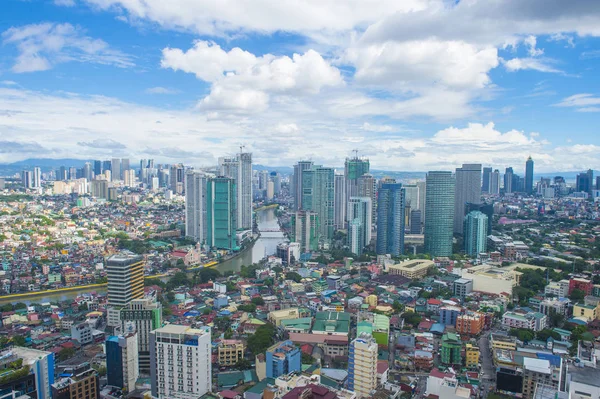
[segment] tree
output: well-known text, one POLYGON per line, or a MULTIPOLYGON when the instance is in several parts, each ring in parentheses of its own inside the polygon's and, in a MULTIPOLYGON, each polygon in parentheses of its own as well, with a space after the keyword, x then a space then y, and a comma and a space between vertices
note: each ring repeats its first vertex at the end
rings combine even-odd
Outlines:
POLYGON ((245 312, 247 312, 252 313, 256 311, 256 305, 253 303, 249 303, 251 304, 243 304, 238 306, 238 310, 245 312))
POLYGON ((172 291, 168 291, 166 295, 167 301, 170 303, 174 302, 175 298, 175 293, 172 291))
POLYGON ((26 342, 26 338, 20 335, 16 335, 11 338, 11 340, 12 344, 16 346, 25 346, 26 342))
POLYGON ((314 357, 309 354, 302 352, 301 357, 301 363, 304 364, 308 364, 312 365, 315 361, 314 357))
POLYGON ((286 279, 291 280, 292 280, 297 283, 300 283, 302 279, 302 276, 299 274, 295 272, 289 272, 287 273, 286 274, 286 279))
POLYGON ((539 340, 543 341, 547 341, 548 338, 551 337, 555 340, 560 340, 560 334, 550 329, 544 328, 546 329, 541 330, 536 333, 536 338, 539 340))
POLYGON ((274 342, 276 332, 276 328, 271 324, 266 324, 259 327, 254 335, 250 336, 247 341, 248 345, 248 348, 254 356, 260 353, 264 353, 274 342))
POLYGON ((75 348, 64 348, 59 351, 58 356, 59 361, 63 361, 68 359, 74 356, 76 352, 75 348))
POLYGON ((583 301, 585 296, 585 292, 582 290, 578 289, 574 289, 569 296, 569 299, 574 302, 577 303, 583 301))
POLYGON ((235 368, 239 370, 246 370, 250 368, 251 368, 252 364, 251 363, 248 359, 242 358, 240 358, 234 367, 235 368))
POLYGON ((213 281, 220 277, 221 277, 221 273, 217 270, 213 268, 201 268, 198 274, 201 283, 206 283, 210 281, 213 281))
POLYGON ((275 266, 271 268, 271 270, 278 274, 283 272, 283 268, 282 268, 278 266, 275 266))
POLYGON ((221 331, 225 331, 229 328, 230 324, 230 320, 229 317, 218 317, 214 320, 214 324, 217 329, 221 331))
POLYGON ((263 306, 265 303, 264 299, 262 297, 258 296, 253 298, 252 297, 251 302, 254 304, 258 306, 263 306))
POLYGON ((509 334, 509 335, 516 336, 520 341, 524 342, 528 342, 534 339, 535 335, 533 331, 528 329, 524 329, 520 328, 521 329, 510 329, 509 334))
POLYGON ((413 312, 409 311, 410 312, 405 312, 403 315, 403 320, 404 318, 405 322, 414 326, 418 325, 421 321, 421 316, 413 312))
POLYGON ((28 307, 27 306, 25 303, 19 302, 14 305, 14 310, 24 309, 28 307))

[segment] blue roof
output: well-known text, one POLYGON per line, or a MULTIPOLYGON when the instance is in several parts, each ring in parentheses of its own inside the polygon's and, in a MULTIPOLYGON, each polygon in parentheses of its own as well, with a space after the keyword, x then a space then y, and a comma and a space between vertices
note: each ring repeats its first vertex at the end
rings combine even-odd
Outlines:
POLYGON ((434 333, 440 333, 440 334, 444 333, 445 329, 445 325, 441 323, 436 323, 434 324, 433 324, 430 330, 430 332, 434 333))
POLYGON ((588 324, 584 321, 578 319, 572 318, 570 319, 568 319, 567 322, 576 324, 581 325, 586 325, 588 324))
POLYGON ((184 317, 188 317, 193 316, 193 317, 201 315, 200 314, 200 312, 196 310, 189 310, 183 314, 184 317))
POLYGON ((547 360, 549 361, 551 365, 558 367, 560 366, 561 360, 560 356, 555 355, 547 353, 543 353, 539 352, 536 354, 539 360, 540 359, 547 360))
POLYGON ((119 341, 118 336, 110 336, 105 340, 107 341, 114 342, 118 343, 119 341))

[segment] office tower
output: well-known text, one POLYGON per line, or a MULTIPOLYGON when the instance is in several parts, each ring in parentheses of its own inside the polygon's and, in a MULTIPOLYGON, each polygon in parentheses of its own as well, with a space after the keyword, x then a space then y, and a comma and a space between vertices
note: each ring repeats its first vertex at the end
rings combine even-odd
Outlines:
POLYGON ((106 357, 107 381, 108 385, 118 387, 131 392, 135 390, 135 385, 139 375, 139 366, 138 361, 139 357, 138 348, 138 336, 135 330, 135 325, 130 323, 122 335, 108 337, 105 343, 106 357))
POLYGON ((207 177, 203 172, 193 171, 186 172, 185 181, 185 231, 186 237, 194 238, 198 243, 203 243, 206 238, 206 205, 207 177))
POLYGON ((421 222, 422 226, 425 222, 426 202, 426 182, 424 181, 420 181, 416 183, 419 191, 419 204, 418 208, 421 212, 421 222))
POLYGON ((236 217, 237 229, 252 229, 252 153, 240 153, 232 158, 219 158, 220 175, 233 179, 236 186, 237 208, 237 215, 236 217))
POLYGON ((136 185, 135 180, 135 171, 132 169, 128 169, 123 171, 123 175, 124 185, 127 187, 133 187, 136 185))
POLYGON ((294 199, 294 210, 302 210, 302 199, 303 189, 302 191, 303 172, 311 169, 313 165, 313 161, 299 161, 294 167, 294 172, 290 186, 291 194, 294 199))
POLYGON ((410 217, 410 234, 420 234, 422 233, 421 224, 421 211, 419 210, 411 210, 410 217))
POLYGON ((274 196, 274 182, 269 180, 267 183, 266 194, 266 200, 269 201, 273 200, 274 196))
POLYGON ((78 365, 70 366, 66 367, 60 375, 62 377, 52 385, 52 399, 100 399, 99 379, 97 371, 92 368, 89 362, 85 362, 78 365))
POLYGON ((93 170, 94 176, 98 176, 102 174, 103 172, 102 165, 102 161, 98 160, 95 160, 93 166, 93 170))
POLYGON ((505 170, 504 179, 504 193, 510 193, 514 192, 513 182, 514 180, 514 175, 513 168, 508 166, 505 170))
POLYGON ((124 172, 131 169, 130 166, 130 160, 126 158, 122 158, 124 159, 121 159, 121 179, 124 179, 124 172))
POLYGON ((530 155, 526 162, 525 183, 524 192, 527 194, 533 194, 533 184, 534 166, 534 162, 530 155))
POLYGON ((302 186, 302 209, 316 212, 319 216, 319 240, 332 240, 334 232, 334 168, 319 166, 314 166, 309 170, 304 170, 302 174, 303 179, 302 186))
POLYGON ((456 168, 455 181, 456 181, 455 190, 454 219, 454 225, 453 232, 457 234, 463 234, 465 210, 466 203, 481 203, 481 164, 463 164, 461 168, 456 168))
POLYGON ((576 192, 585 192, 592 196, 593 186, 593 169, 587 170, 589 171, 578 174, 576 180, 576 192))
POLYGON ((109 183, 107 180, 92 180, 90 183, 90 193, 92 197, 94 197, 102 199, 108 199, 108 195, 109 183))
POLYGON ((121 174, 122 176, 121 167, 121 160, 118 158, 113 158, 111 162, 111 174, 113 181, 116 181, 121 180, 121 174))
POLYGON ((483 170, 481 191, 484 193, 491 193, 491 189, 492 169, 491 167, 484 167, 483 170))
POLYGON ((162 326, 162 308, 160 303, 148 298, 142 299, 134 299, 127 305, 120 310, 121 331, 127 331, 127 326, 131 323, 135 325, 135 329, 137 334, 139 372, 146 374, 150 373, 150 332, 162 326))
POLYGON ((375 224, 376 222, 376 216, 377 194, 377 184, 376 180, 372 175, 367 173, 363 175, 358 178, 358 197, 367 197, 371 198, 372 212, 371 211, 372 219, 372 223, 375 224))
POLYGON ((479 211, 472 211, 465 217, 464 226, 464 239, 465 251, 467 255, 474 257, 481 253, 486 253, 486 247, 488 231, 488 216, 479 211))
POLYGON ((73 180, 77 179, 77 169, 74 167, 69 167, 68 174, 68 178, 69 180, 73 180))
POLYGON ((291 242, 296 242, 300 244, 300 253, 307 253, 318 250, 319 240, 319 216, 316 212, 306 211, 297 211, 291 215, 291 242))
POLYGON ((108 283, 107 288, 108 304, 109 308, 107 311, 108 321, 107 325, 111 327, 118 327, 120 324, 119 313, 121 308, 127 305, 134 299, 141 299, 144 295, 144 257, 126 252, 122 253, 116 254, 107 259, 106 266, 108 283))
POLYGON ((22 171, 21 177, 22 181, 22 186, 23 184, 24 188, 33 188, 33 173, 30 171, 22 171))
POLYGON ((270 178, 273 183, 274 187, 274 195, 277 196, 280 194, 281 190, 281 176, 278 172, 274 171, 270 173, 270 178))
POLYGON ((420 201, 419 196, 420 198, 419 187, 415 184, 404 184, 403 186, 405 193, 405 206, 411 210, 415 210, 420 209, 420 201))
MULTIPOLYGON (((559 357, 556 364, 551 363, 549 359, 541 359, 524 357, 522 370, 523 374, 522 397, 525 399, 542 398, 545 396, 537 396, 536 391, 539 387, 544 386, 552 389, 551 397, 556 397, 559 384, 563 375, 562 370, 563 364, 563 360, 559 357)), ((587 395, 579 395, 577 391, 572 397, 577 398, 587 398, 587 395)))
MULTIPOLYGON (((33 399, 52 399, 52 384, 54 383, 55 371, 55 362, 54 353, 40 350, 17 346, 13 346, 0 351, 0 358, 4 367, 14 364, 21 362, 20 371, 18 367, 12 367, 13 377, 28 368, 29 372, 24 375, 27 377, 15 378, 11 378, 10 370, 3 369, 4 379, 9 381, 0 382, 0 386, 4 389, 12 389, 16 385, 20 386, 23 394, 27 394, 33 399), (33 384, 29 384, 30 380, 33 384)), ((6 399, 8 397, 2 396, 6 399)))
POLYGON ((379 255, 391 254, 393 256, 398 256, 403 253, 404 247, 405 207, 405 193, 401 183, 386 183, 381 185, 378 195, 378 203, 377 234, 376 253, 379 255))
POLYGON ((378 346, 371 334, 363 332, 355 339, 351 343, 349 348, 348 363, 348 389, 355 392, 358 398, 371 397, 371 393, 377 386, 377 372, 378 346))
POLYGON ((359 189, 359 178, 365 174, 369 173, 370 164, 368 159, 361 159, 357 157, 352 158, 346 158, 345 163, 345 172, 344 170, 346 197, 345 195, 346 217, 346 221, 350 221, 348 219, 347 203, 349 198, 353 197, 360 196, 359 189))
POLYGON ((600 190, 600 176, 597 176, 596 179, 596 190, 600 190))
POLYGON ((500 173, 498 169, 495 169, 492 173, 490 179, 490 189, 489 193, 493 195, 499 195, 500 191, 500 173))
POLYGON ((5 180, 4 178, 0 178, 0 190, 4 190, 5 188, 5 180))
POLYGON ((152 177, 150 180, 149 184, 152 190, 156 191, 160 188, 159 179, 158 177, 152 177))
POLYGON ((206 239, 207 245, 211 248, 215 248, 233 250, 237 248, 236 232, 238 224, 237 223, 237 187, 232 178, 224 177, 211 178, 207 181, 206 200, 206 239))
POLYGON ((83 167, 82 170, 83 170, 82 177, 88 180, 89 181, 91 181, 93 177, 93 170, 92 166, 90 162, 86 162, 83 167))
POLYGON ((176 398, 189 399, 198 398, 211 391, 212 383, 211 335, 210 329, 195 329, 188 326, 171 324, 151 332, 151 384, 152 396, 159 399, 176 398))
POLYGON ((175 165, 171 165, 169 174, 170 184, 169 186, 174 193, 182 195, 184 191, 184 166, 181 164, 177 164, 175 165))
POLYGON ((140 159, 140 170, 148 168, 148 163, 146 159, 140 159))
POLYGON ((57 178, 57 180, 59 180, 63 181, 68 180, 68 169, 64 166, 60 166, 57 178))
POLYGON ((266 350, 266 374, 267 378, 275 378, 286 375, 292 372, 301 372, 301 359, 302 351, 292 341, 289 340, 277 343, 266 350))
POLYGON ((41 169, 38 167, 34 167, 33 172, 33 178, 32 185, 33 183, 33 188, 41 188, 41 169))
POLYGON ((345 178, 343 174, 336 173, 334 176, 334 230, 340 230, 345 228, 345 220, 346 222, 345 213, 346 209, 345 198, 345 178))
POLYGON ((478 204, 466 203, 466 212, 467 214, 473 211, 477 211, 481 212, 486 215, 488 219, 487 224, 486 235, 492 235, 492 224, 494 212, 494 207, 493 203, 482 203, 478 204))
POLYGON ((444 256, 450 256, 452 252, 453 226, 455 185, 455 180, 451 172, 441 171, 434 171, 428 173, 426 177, 425 234, 425 252, 435 257, 444 256))
POLYGON ((270 175, 268 171, 267 170, 263 170, 258 172, 258 186, 259 190, 266 190, 267 188, 267 184, 269 180, 270 175))
POLYGON ((362 255, 364 248, 369 245, 371 240, 372 220, 372 206, 370 197, 351 197, 349 200, 348 209, 350 222, 348 222, 348 242, 351 252, 357 255, 362 255))
POLYGON ((112 169, 112 162, 109 160, 104 160, 106 161, 102 161, 102 172, 104 172, 108 170, 111 171, 112 169))

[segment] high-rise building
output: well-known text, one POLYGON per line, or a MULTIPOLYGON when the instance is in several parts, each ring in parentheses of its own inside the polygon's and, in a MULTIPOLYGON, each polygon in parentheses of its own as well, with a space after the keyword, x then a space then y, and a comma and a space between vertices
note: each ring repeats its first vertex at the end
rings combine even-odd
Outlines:
POLYGON ((31 171, 22 171, 21 177, 22 181, 22 185, 26 188, 33 188, 33 183, 34 185, 33 178, 33 172, 31 171))
POLYGON ((86 162, 84 165, 83 170, 83 176, 81 176, 89 181, 91 181, 93 177, 93 168, 90 162, 86 162))
POLYGON ((593 170, 590 168, 587 172, 581 173, 577 175, 576 182, 576 192, 587 192, 591 197, 593 189, 593 170))
POLYGON ((204 243, 206 236, 206 202, 207 184, 208 178, 203 172, 195 171, 190 171, 186 173, 185 180, 185 231, 186 237, 191 237, 200 243, 204 243))
POLYGON ((350 197, 348 206, 349 218, 352 222, 348 222, 348 241, 351 252, 357 255, 361 255, 363 253, 363 249, 370 244, 372 229, 372 213, 371 197, 350 197))
POLYGON ((32 185, 33 183, 33 188, 41 188, 41 169, 38 167, 34 167, 33 172, 33 178, 32 185))
POLYGON ((358 197, 366 197, 371 198, 372 212, 371 211, 372 219, 372 224, 376 224, 376 216, 377 194, 377 184, 376 180, 372 174, 366 173, 358 178, 358 197))
POLYGON ((111 161, 111 168, 110 168, 113 181, 116 181, 121 180, 122 171, 121 166, 121 159, 117 158, 113 158, 111 161))
POLYGON ((481 172, 482 168, 481 164, 463 164, 461 168, 457 168, 455 178, 456 182, 455 189, 454 218, 454 225, 453 232, 457 234, 463 234, 464 220, 466 203, 481 203, 481 172))
POLYGON ((211 391, 212 383, 211 335, 210 329, 203 330, 181 325, 170 324, 151 332, 151 386, 152 396, 159 399, 175 398, 188 399, 196 399, 211 391))
POLYGON ((424 240, 425 248, 425 252, 433 256, 450 256, 452 252, 455 184, 455 180, 451 172, 443 171, 434 171, 428 173, 426 178, 425 235, 424 240))
POLYGON ((69 167, 68 172, 68 178, 69 180, 73 180, 77 179, 77 168, 73 167, 69 167))
POLYGON ((491 188, 492 168, 490 167, 484 167, 483 170, 481 191, 484 193, 489 193, 491 192, 491 188))
POLYGON ((57 177, 57 180, 64 181, 68 180, 68 171, 66 167, 64 166, 60 166, 57 177))
POLYGON ((294 167, 294 172, 292 178, 291 185, 290 183, 291 194, 294 199, 294 209, 299 210, 303 209, 302 206, 302 194, 303 196, 302 183, 303 179, 302 175, 305 170, 310 170, 313 165, 313 161, 299 161, 294 167))
POLYGON ((425 223, 426 209, 426 181, 420 181, 416 183, 419 190, 419 206, 418 208, 421 212, 421 223, 423 224, 425 223))
POLYGON ((123 171, 123 175, 124 185, 127 187, 134 187, 135 185, 135 178, 136 180, 135 171, 132 169, 128 169, 123 171))
POLYGON ((267 378, 275 378, 286 375, 292 372, 297 372, 301 371, 301 359, 302 351, 292 341, 288 340, 274 344, 266 352, 266 374, 267 378))
MULTIPOLYGON (((9 378, 3 379, 9 381, 0 382, 1 389, 10 389, 19 386, 21 393, 27 395, 33 399, 52 399, 52 386, 55 376, 55 362, 54 353, 40 350, 17 346, 13 346, 0 352, 0 358, 4 365, 19 364, 15 362, 21 362, 21 370, 15 366, 12 369, 13 372, 12 377, 16 374, 22 373, 27 367, 29 371, 25 378, 9 378), (34 382, 32 386, 29 381, 34 382)), ((3 371, 10 377, 9 371, 3 371)), ((6 395, 1 397, 7 399, 6 395)))
POLYGON ((381 185, 378 195, 378 203, 377 234, 376 253, 379 255, 389 254, 396 256, 403 254, 404 246, 405 210, 405 192, 401 183, 386 183, 381 185))
POLYGON ((120 310, 121 331, 127 331, 127 325, 134 324, 137 335, 138 349, 138 358, 140 372, 146 374, 150 373, 150 332, 162 326, 162 308, 160 303, 148 298, 142 299, 134 299, 127 305, 120 310))
POLYGON ((498 169, 496 169, 492 172, 490 180, 490 194, 495 195, 499 195, 500 191, 500 173, 498 169))
POLYGON ((534 162, 530 155, 526 162, 525 182, 525 186, 524 190, 526 194, 533 194, 533 184, 534 166, 534 162))
POLYGON ((447 365, 462 365, 462 357, 461 353, 462 347, 462 342, 455 333, 447 333, 442 336, 442 341, 440 351, 440 359, 442 364, 447 365))
POLYGON ((52 385, 52 399, 100 399, 99 380, 97 371, 92 368, 89 361, 78 365, 66 367, 61 374, 61 378, 52 385))
POLYGON ((184 168, 183 164, 174 164, 176 165, 171 165, 170 170, 169 177, 170 183, 169 181, 169 186, 173 193, 179 194, 183 194, 184 190, 184 168))
POLYGON ((112 171, 112 161, 110 160, 104 160, 106 161, 102 161, 102 172, 108 171, 112 171))
POLYGON ((124 172, 131 169, 130 166, 130 160, 126 158, 122 158, 124 159, 121 159, 121 179, 124 180, 124 172))
POLYGON ((120 327, 120 322, 119 313, 121 308, 129 304, 132 300, 144 298, 144 257, 127 252, 123 252, 109 257, 106 262, 107 278, 108 282, 107 289, 108 303, 109 309, 107 310, 108 322, 108 326, 113 327, 120 327))
POLYGON ((417 184, 402 184, 405 192, 405 206, 413 210, 420 209, 420 197, 419 188, 417 184))
POLYGON ((252 228, 252 201, 253 197, 252 190, 252 153, 238 153, 235 157, 229 158, 219 158, 220 175, 233 179, 236 189, 237 207, 236 228, 248 230, 252 228))
POLYGON ((209 247, 222 249, 233 250, 237 248, 237 240, 236 233, 238 224, 237 219, 239 214, 237 211, 237 195, 238 191, 234 179, 226 177, 218 177, 207 180, 206 201, 206 242, 209 247))
MULTIPOLYGON (((558 390, 558 386, 563 374, 562 372, 563 362, 562 358, 558 358, 559 365, 554 365, 547 359, 529 358, 524 356, 523 361, 523 374, 522 397, 525 399, 529 399, 538 398, 535 394, 537 389, 542 386, 548 387, 553 390, 552 396, 553 398, 558 390)), ((588 396, 584 395, 578 395, 577 393, 573 396, 580 398, 584 398, 588 396)))
POLYGON ((337 174, 337 172, 334 176, 334 226, 335 230, 340 230, 345 228, 345 219, 346 221, 345 213, 346 209, 345 198, 345 178, 343 174, 337 174))
POLYGON ((345 195, 346 211, 346 221, 348 221, 347 202, 349 198, 353 197, 360 196, 359 189, 359 178, 369 172, 370 166, 369 160, 356 157, 352 158, 346 158, 345 163, 345 172, 344 170, 346 197, 345 195))
POLYGON ((333 239, 334 229, 334 168, 319 166, 314 166, 309 170, 304 170, 302 174, 303 179, 302 186, 302 209, 316 212, 319 216, 319 239, 326 241, 333 239))
POLYGON ((106 180, 92 180, 90 183, 90 190, 91 196, 101 199, 108 199, 108 190, 110 186, 109 182, 106 180))
POLYGON ((488 218, 487 225, 487 230, 486 235, 492 235, 492 225, 494 213, 494 207, 493 203, 481 203, 477 204, 467 203, 466 206, 466 212, 467 214, 473 211, 479 211, 485 214, 488 218))
POLYGON ((596 190, 600 190, 600 176, 597 176, 596 179, 596 190))
POLYGON ((421 211, 419 210, 411 210, 410 217, 410 234, 421 234, 422 232, 421 219, 421 211))
POLYGON ((126 390, 130 392, 134 391, 136 382, 139 376, 139 366, 138 361, 139 357, 138 348, 138 337, 133 323, 130 323, 127 330, 121 335, 117 336, 109 336, 105 342, 106 354, 107 381, 108 385, 118 387, 126 390))
POLYGON ((355 392, 358 398, 372 397, 372 392, 377 386, 377 372, 378 350, 378 345, 373 337, 367 333, 361 333, 361 335, 351 342, 349 349, 348 362, 348 389, 355 392))
POLYGON ((300 244, 300 253, 309 253, 318 249, 319 237, 318 230, 319 232, 319 217, 316 212, 306 211, 297 211, 291 215, 291 242, 296 242, 300 244))
POLYGON ((479 211, 472 211, 465 217, 464 238, 465 251, 467 255, 475 257, 479 254, 486 252, 486 247, 488 231, 488 216, 479 211))
POLYGON ((504 192, 507 193, 512 193, 515 191, 515 187, 513 187, 514 177, 514 172, 512 167, 508 167, 505 169, 504 180, 504 192))
POLYGON ((93 166, 94 164, 93 168, 94 176, 98 176, 102 174, 103 172, 102 165, 102 161, 100 160, 95 160, 93 166))

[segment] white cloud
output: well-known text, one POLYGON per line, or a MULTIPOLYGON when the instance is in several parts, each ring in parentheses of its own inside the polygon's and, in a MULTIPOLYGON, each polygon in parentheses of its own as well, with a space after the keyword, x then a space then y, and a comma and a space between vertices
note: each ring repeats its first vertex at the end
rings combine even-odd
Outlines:
POLYGON ((75 0, 54 0, 54 4, 58 6, 72 7, 76 5, 76 4, 75 0))
POLYGON ((67 23, 62 24, 48 23, 42 23, 10 28, 2 33, 3 44, 8 44, 16 46, 19 53, 11 70, 16 73, 22 73, 48 70, 57 64, 72 61, 112 65, 119 67, 130 67, 134 65, 131 57, 117 50, 111 49, 107 43, 100 39, 94 39, 86 35, 82 29, 67 23))
POLYGON ((365 122, 362 127, 363 130, 373 132, 390 132, 395 130, 394 127, 387 125, 379 125, 371 124, 367 122, 365 122))
POLYGON ((504 66, 509 72, 513 72, 521 70, 533 70, 541 72, 552 73, 561 73, 564 72, 550 65, 548 60, 537 58, 528 57, 524 58, 515 58, 508 60, 504 61, 504 66))
POLYGON ((596 97, 590 93, 580 93, 565 98, 560 102, 553 106, 560 107, 570 107, 577 108, 576 111, 581 112, 600 112, 600 97, 596 97))
POLYGON ((158 87, 153 87, 149 88, 144 91, 147 94, 177 94, 181 92, 178 90, 164 87, 156 86, 158 87))
POLYGON ((545 50, 536 48, 537 42, 536 36, 530 35, 524 39, 524 43, 528 46, 528 54, 532 57, 540 56, 545 52, 543 51, 545 50))

